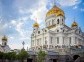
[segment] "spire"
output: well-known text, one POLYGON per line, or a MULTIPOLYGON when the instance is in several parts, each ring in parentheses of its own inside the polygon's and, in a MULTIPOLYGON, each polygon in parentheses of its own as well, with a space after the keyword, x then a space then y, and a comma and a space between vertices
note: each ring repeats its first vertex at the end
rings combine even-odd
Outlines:
POLYGON ((23 40, 22 44, 23 46, 23 50, 24 48, 25 42, 23 40))

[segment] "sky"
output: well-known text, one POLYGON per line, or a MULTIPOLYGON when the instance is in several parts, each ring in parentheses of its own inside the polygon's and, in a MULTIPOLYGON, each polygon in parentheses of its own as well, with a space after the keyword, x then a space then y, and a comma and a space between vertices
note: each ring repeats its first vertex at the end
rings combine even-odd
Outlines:
MULTIPOLYGON (((47 11, 53 7, 53 1, 55 0, 0 0, 0 45, 1 43, 1 38, 5 35, 7 36, 8 40, 8 44, 11 48, 12 49, 21 49, 23 47, 22 44, 23 40, 25 43, 25 49, 27 49, 27 47, 30 48, 31 42, 31 34, 33 30, 33 27, 32 27, 35 21, 36 21, 40 24, 40 28, 44 28, 45 26, 45 19, 47 11), (37 21, 36 19, 37 17, 37 21)), ((74 20, 78 23, 79 27, 81 27, 81 28, 84 32, 84 0, 56 0, 55 2, 57 6, 61 8, 64 11, 65 15, 65 21, 66 25, 71 26, 71 25, 74 20)))

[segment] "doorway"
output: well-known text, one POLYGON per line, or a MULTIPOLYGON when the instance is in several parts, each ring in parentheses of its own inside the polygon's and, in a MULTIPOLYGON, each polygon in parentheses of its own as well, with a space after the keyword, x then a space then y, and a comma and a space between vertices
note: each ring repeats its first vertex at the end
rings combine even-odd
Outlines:
POLYGON ((53 62, 57 62, 57 59, 53 59, 53 62))
POLYGON ((73 58, 73 60, 75 60, 79 57, 81 56, 78 55, 74 55, 73 58))
POLYGON ((27 61, 28 62, 33 62, 33 59, 28 58, 27 61))

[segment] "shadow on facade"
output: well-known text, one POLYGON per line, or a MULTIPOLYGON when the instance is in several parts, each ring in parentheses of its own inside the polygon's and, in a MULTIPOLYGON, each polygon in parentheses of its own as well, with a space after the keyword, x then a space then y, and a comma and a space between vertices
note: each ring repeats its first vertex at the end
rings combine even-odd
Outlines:
POLYGON ((33 62, 33 59, 29 58, 27 58, 27 62, 33 62))
POLYGON ((50 59, 51 62, 57 62, 57 59, 50 59))
POLYGON ((79 59, 77 58, 81 56, 77 55, 74 55, 73 58, 74 62, 76 59, 79 59))

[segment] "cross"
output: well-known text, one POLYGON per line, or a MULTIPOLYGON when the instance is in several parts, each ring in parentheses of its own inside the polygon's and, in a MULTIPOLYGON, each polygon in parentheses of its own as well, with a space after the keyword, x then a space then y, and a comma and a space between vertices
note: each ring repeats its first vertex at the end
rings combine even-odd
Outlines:
POLYGON ((53 0, 53 6, 55 6, 56 2, 55 4, 56 0, 53 0))
POLYGON ((37 18, 35 18, 36 23, 37 22, 37 18))

